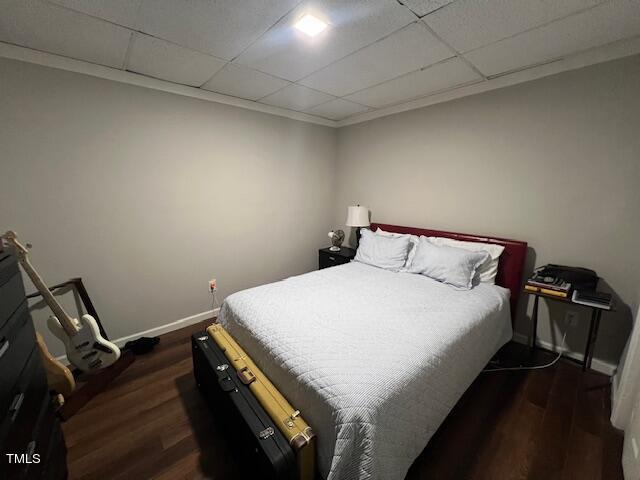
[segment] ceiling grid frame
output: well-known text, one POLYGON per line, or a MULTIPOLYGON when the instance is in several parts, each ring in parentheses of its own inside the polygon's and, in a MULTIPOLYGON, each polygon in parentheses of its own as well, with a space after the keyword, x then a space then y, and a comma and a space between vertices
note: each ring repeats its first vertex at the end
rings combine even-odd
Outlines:
MULTIPOLYGON (((640 18, 634 0, 593 0, 593 4, 573 10, 569 7, 568 13, 557 17, 550 16, 545 22, 536 23, 529 27, 506 36, 502 36, 489 42, 468 50, 459 50, 428 23, 429 19, 445 9, 465 4, 465 0, 454 0, 438 7, 424 15, 419 15, 400 0, 379 0, 376 4, 381 6, 391 3, 404 10, 410 14, 414 21, 399 27, 365 44, 316 68, 306 75, 293 81, 278 76, 244 64, 235 62, 239 57, 271 32, 277 26, 282 27, 282 22, 303 6, 306 1, 298 0, 290 3, 285 11, 276 19, 269 18, 270 25, 261 33, 245 45, 235 56, 228 58, 223 58, 190 46, 164 38, 142 29, 139 17, 145 4, 145 0, 131 1, 135 9, 132 21, 127 21, 127 17, 120 15, 120 22, 99 16, 75 7, 73 0, 57 0, 65 4, 58 3, 54 0, 24 0, 34 5, 42 4, 55 9, 71 12, 77 16, 73 18, 76 23, 81 16, 97 21, 112 25, 118 28, 127 30, 129 35, 123 55, 122 61, 119 67, 101 65, 100 63, 93 63, 89 60, 78 59, 61 53, 46 52, 42 50, 34 50, 51 56, 71 59, 75 62, 83 62, 88 65, 95 65, 103 68, 86 68, 94 72, 107 68, 116 69, 134 75, 143 75, 132 70, 131 59, 132 51, 139 35, 143 35, 184 49, 222 61, 223 66, 216 71, 204 82, 196 86, 189 87, 181 83, 175 83, 177 90, 182 91, 186 88, 193 88, 214 94, 215 98, 222 103, 237 104, 239 100, 247 108, 258 110, 264 109, 272 112, 283 107, 275 107, 261 102, 269 97, 294 86, 303 87, 318 94, 318 99, 324 96, 321 102, 310 106, 303 104, 301 108, 291 109, 285 108, 291 115, 284 112, 282 116, 292 116, 303 118, 307 121, 314 117, 318 118, 318 123, 325 124, 333 122, 330 126, 339 126, 385 115, 390 111, 404 110, 418 107, 412 105, 429 104, 428 98, 455 97, 455 93, 449 96, 446 92, 456 92, 462 96, 467 91, 491 89, 497 84, 504 84, 509 83, 517 78, 538 78, 540 72, 554 71, 558 72, 566 70, 572 65, 595 63, 588 58, 604 61, 610 59, 619 58, 620 54, 629 55, 640 53, 637 39, 640 34, 640 24, 638 24, 638 35, 627 36, 635 33, 636 18, 640 18), (467 58, 467 54, 484 49, 521 35, 541 29, 570 18, 600 7, 613 4, 625 12, 629 10, 631 17, 630 21, 623 20, 626 24, 625 36, 604 44, 592 46, 584 43, 585 49, 571 50, 552 57, 531 63, 519 65, 513 68, 495 72, 481 68, 467 58), (401 73, 391 78, 387 78, 377 83, 371 84, 347 94, 337 94, 300 83, 306 79, 331 66, 347 59, 370 47, 380 43, 404 30, 414 23, 422 26, 439 42, 452 52, 452 57, 424 66, 412 71, 401 73), (382 85, 388 82, 392 82, 408 75, 427 70, 454 57, 462 62, 479 76, 481 80, 451 85, 436 91, 430 91, 423 95, 411 96, 396 100, 389 105, 379 106, 367 105, 348 97, 364 90, 382 85), (243 100, 247 97, 231 97, 228 102, 221 101, 222 97, 227 95, 203 88, 208 83, 224 71, 227 65, 234 65, 242 69, 248 69, 263 75, 267 75, 283 83, 278 90, 252 99, 243 100), (335 104, 336 108, 340 105, 342 111, 349 112, 357 111, 356 105, 367 109, 363 112, 351 113, 344 117, 340 118, 330 112, 324 116, 307 112, 327 104, 335 104), (477 83, 487 83, 492 85, 477 87, 477 83), (511 81, 500 80, 511 77, 511 81), (350 104, 355 104, 351 109, 347 108, 350 104), (351 103, 340 103, 340 100, 351 103), (473 86, 477 88, 467 88, 473 86)), ((12 42, 0 37, 0 47, 15 45, 16 47, 29 50, 29 45, 12 42)), ((34 56, 27 53, 18 54, 13 50, 8 57, 23 56, 27 58, 38 58, 40 63, 45 64, 41 55, 34 56)), ((540 57, 553 52, 553 48, 541 50, 536 54, 540 57)), ((608 33, 599 37, 603 40, 615 38, 613 34, 608 33)), ((199 94, 194 93, 193 97, 214 98, 205 93, 199 94)), ((70 40, 63 36, 57 43, 63 45, 70 40)), ((163 82, 168 81, 162 77, 156 78, 148 75, 148 78, 163 82)), ((570 43, 560 43, 559 49, 571 47, 570 43)), ((48 63, 57 64, 66 64, 59 61, 53 59, 48 63)), ((107 12, 106 16, 117 16, 118 12, 116 7, 116 13, 107 12)), ((138 78, 131 83, 145 83, 138 78)), ((621 15, 610 17, 617 22, 621 15)), ((503 48, 520 48, 517 42, 514 47, 508 46, 503 48)), ((545 17, 546 13, 540 12, 539 18, 545 17)), ((76 64, 72 69, 83 70, 76 64)), ((2 22, 0 18, 0 35, 2 32, 2 22)), ((0 54, 7 48, 0 48, 0 54)), ((503 62, 504 66, 508 66, 509 62, 503 62)), ((610 29, 615 29, 615 25, 611 25, 610 29)), ((551 7, 554 14, 558 12, 551 7)), ((598 18, 599 13, 592 16, 598 18)), ((327 29, 328 35, 332 29, 327 29)), ((288 3, 284 0, 281 5, 288 3)), ((162 89, 171 90, 167 87, 162 89)))

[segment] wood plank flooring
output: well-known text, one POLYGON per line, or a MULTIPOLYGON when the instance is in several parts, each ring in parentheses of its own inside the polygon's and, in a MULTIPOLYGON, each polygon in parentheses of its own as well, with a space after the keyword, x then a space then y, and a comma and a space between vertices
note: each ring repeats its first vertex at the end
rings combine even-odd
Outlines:
MULTIPOLYGON (((500 480, 521 479, 597 480, 622 479, 621 465, 622 434, 609 425, 609 378, 598 374, 582 372, 576 363, 562 360, 551 368, 539 370, 481 374, 447 418, 408 473, 407 480, 458 479, 500 480)), ((152 354, 139 357, 109 388, 63 425, 69 452, 68 458, 70 479, 241 479, 241 470, 214 415, 205 404, 196 388, 192 373, 189 336, 211 322, 206 322, 161 336, 160 344, 152 354)), ((512 343, 503 351, 503 360, 521 356, 521 346, 512 343)), ((537 352, 538 360, 549 359, 549 353, 537 352)))

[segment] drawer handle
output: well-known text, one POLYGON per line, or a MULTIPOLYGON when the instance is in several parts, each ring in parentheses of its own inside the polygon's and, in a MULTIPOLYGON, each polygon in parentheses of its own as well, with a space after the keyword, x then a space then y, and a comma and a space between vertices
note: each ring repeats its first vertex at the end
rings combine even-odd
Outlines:
POLYGON ((20 409, 23 403, 24 399, 24 393, 20 393, 15 395, 13 400, 9 409, 9 413, 11 414, 12 421, 14 421, 17 416, 20 409))
POLYGON ((2 345, 0 347, 0 359, 4 355, 9 348, 10 343, 8 339, 4 338, 2 341, 2 345))
POLYGON ((334 261, 337 259, 335 257, 331 257, 330 255, 329 260, 334 261))
POLYGON ((28 443, 28 444, 25 452, 27 456, 27 457, 31 457, 34 453, 36 448, 36 442, 37 441, 33 440, 28 443))

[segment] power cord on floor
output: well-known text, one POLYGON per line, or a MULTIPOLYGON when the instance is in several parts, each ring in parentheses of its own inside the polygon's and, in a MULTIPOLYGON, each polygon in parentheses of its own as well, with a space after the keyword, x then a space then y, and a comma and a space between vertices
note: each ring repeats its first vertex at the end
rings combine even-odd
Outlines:
POLYGON ((558 353, 556 358, 552 361, 546 364, 534 366, 527 367, 523 366, 515 367, 486 368, 481 371, 483 372, 491 372, 506 371, 529 370, 544 369, 552 366, 558 362, 562 355, 565 350, 565 342, 567 331, 566 329, 563 335, 561 347, 558 353))

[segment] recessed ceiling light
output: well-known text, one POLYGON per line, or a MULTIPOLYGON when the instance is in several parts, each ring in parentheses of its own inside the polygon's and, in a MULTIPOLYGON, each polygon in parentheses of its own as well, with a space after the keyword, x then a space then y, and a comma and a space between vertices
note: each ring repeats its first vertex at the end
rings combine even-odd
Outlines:
POLYGON ((326 29, 328 23, 326 23, 312 15, 307 14, 299 20, 295 25, 295 29, 296 28, 307 35, 313 37, 317 35, 326 29))

